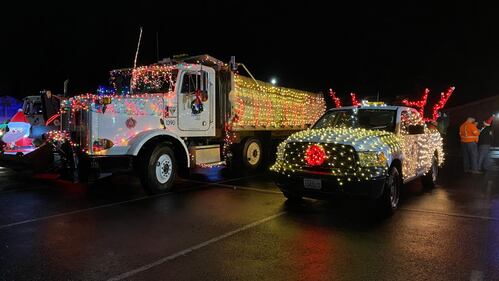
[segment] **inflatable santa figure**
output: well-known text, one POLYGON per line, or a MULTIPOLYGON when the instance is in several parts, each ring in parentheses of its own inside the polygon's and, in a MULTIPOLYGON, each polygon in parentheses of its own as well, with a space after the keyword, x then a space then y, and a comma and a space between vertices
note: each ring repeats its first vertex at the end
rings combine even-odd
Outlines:
POLYGON ((31 125, 22 110, 20 109, 10 120, 8 124, 8 131, 2 136, 2 141, 8 145, 18 147, 25 147, 32 146, 32 140, 29 138, 31 125))

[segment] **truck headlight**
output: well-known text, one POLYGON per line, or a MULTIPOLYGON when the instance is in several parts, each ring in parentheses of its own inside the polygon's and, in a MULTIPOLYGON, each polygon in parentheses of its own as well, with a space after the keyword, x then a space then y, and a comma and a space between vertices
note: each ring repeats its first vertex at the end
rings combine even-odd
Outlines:
POLYGON ((359 160, 360 165, 364 167, 383 167, 387 165, 387 159, 386 155, 382 152, 366 151, 368 152, 358 152, 359 160))
POLYGON ((94 141, 92 148, 94 153, 98 153, 104 150, 106 150, 114 146, 114 144, 111 140, 105 139, 96 139, 98 140, 94 141))

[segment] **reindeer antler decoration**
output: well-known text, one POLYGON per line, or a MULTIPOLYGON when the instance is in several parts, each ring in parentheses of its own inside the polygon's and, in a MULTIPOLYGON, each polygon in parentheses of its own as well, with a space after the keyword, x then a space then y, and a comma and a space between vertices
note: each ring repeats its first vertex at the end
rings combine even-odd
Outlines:
POLYGON ((438 102, 433 106, 432 117, 430 120, 431 121, 435 121, 437 120, 439 111, 443 108, 452 94, 455 89, 454 85, 453 87, 449 87, 446 92, 442 92, 440 98, 439 102, 438 102))
POLYGON ((407 99, 405 99, 401 102, 406 106, 413 107, 417 108, 419 112, 422 117, 424 116, 424 107, 426 106, 427 102, 428 95, 430 91, 427 87, 424 92, 424 94, 421 100, 417 101, 410 101, 407 99))
POLYGON ((340 98, 339 99, 336 95, 336 91, 335 93, 332 89, 329 89, 329 93, 332 100, 335 104, 336 109, 337 108, 341 108, 342 106, 340 98))
POLYGON ((424 109, 427 103, 428 95, 430 91, 427 87, 421 100, 415 101, 410 101, 407 99, 402 100, 402 103, 406 106, 417 108, 420 114, 426 122, 431 121, 437 121, 439 111, 443 108, 452 94, 455 89, 453 86, 448 88, 445 92, 441 92, 440 99, 433 107, 432 112, 432 118, 424 118, 424 109))
POLYGON ((353 93, 350 93, 352 101, 352 105, 355 106, 360 106, 361 104, 358 100, 355 93, 351 92, 353 93))

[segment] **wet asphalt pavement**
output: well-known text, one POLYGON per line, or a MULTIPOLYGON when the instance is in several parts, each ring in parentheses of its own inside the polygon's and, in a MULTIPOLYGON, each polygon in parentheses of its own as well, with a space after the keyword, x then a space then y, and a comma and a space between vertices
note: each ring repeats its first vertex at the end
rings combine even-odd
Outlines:
POLYGON ((17 173, 0 167, 0 280, 499 280, 499 168, 496 164, 486 175, 465 175, 460 172, 458 157, 449 156, 440 176, 439 185, 432 191, 423 191, 418 180, 406 185, 400 208, 395 215, 387 219, 376 217, 363 200, 319 201, 309 199, 298 205, 288 204, 265 171, 246 174, 240 174, 219 168, 198 171, 191 180, 178 180, 175 192, 148 197, 141 189, 138 179, 125 175, 115 176, 91 185, 72 184, 44 175, 17 173))

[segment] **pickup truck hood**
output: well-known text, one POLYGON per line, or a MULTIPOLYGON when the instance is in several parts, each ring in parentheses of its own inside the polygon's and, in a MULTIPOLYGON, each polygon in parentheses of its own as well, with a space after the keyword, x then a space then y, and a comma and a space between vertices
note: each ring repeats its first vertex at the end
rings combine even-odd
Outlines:
POLYGON ((332 143, 350 145, 354 147, 356 151, 376 151, 394 148, 390 146, 398 145, 398 137, 393 133, 384 131, 370 130, 359 128, 327 128, 323 129, 310 129, 293 134, 285 142, 300 142, 323 143, 332 143))

